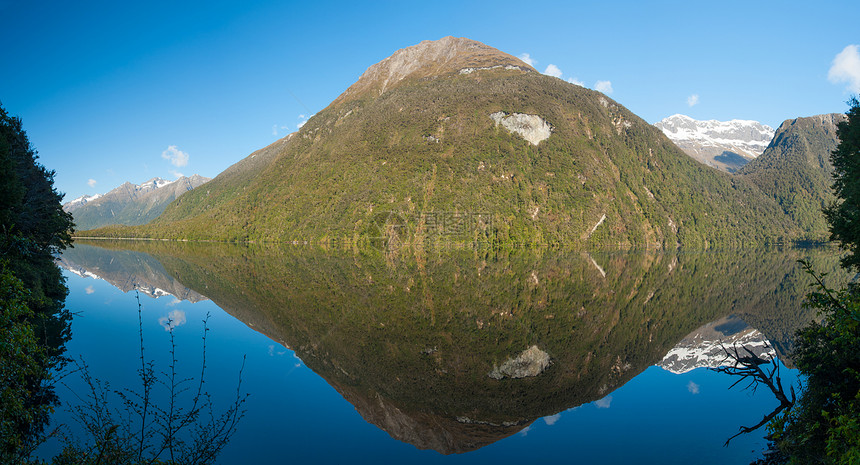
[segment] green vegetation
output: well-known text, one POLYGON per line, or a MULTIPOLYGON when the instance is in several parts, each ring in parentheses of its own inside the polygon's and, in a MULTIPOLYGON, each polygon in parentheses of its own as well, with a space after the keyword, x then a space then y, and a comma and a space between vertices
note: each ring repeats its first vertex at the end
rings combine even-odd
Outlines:
POLYGON ((847 113, 848 119, 838 125, 839 146, 832 154, 835 182, 833 187, 840 201, 830 206, 825 212, 831 225, 832 239, 839 241, 841 245, 850 252, 844 261, 845 266, 860 270, 860 216, 860 101, 855 97, 849 102, 851 106, 847 113))
MULTIPOLYGON (((807 296, 807 306, 818 311, 821 322, 813 322, 798 332, 793 353, 795 363, 806 379, 800 398, 794 407, 771 422, 768 426, 779 453, 772 461, 796 464, 860 464, 860 286, 855 283, 837 291, 825 285, 810 263, 803 262, 804 269, 816 279, 816 290, 807 296)), ((840 201, 829 208, 826 213, 834 235, 850 253, 843 261, 844 266, 859 270, 860 262, 856 254, 860 241, 857 225, 858 203, 860 195, 860 106, 856 98, 852 99, 847 121, 838 125, 839 147, 831 154, 836 176, 835 190, 840 201)))
MULTIPOLYGON (((856 464, 860 459, 860 293, 856 287, 835 291, 827 287, 819 279, 816 291, 808 295, 808 306, 817 310, 822 318, 821 322, 813 322, 798 332, 794 353, 794 362, 806 378, 804 389, 794 408, 769 424, 774 442, 782 455, 792 464, 856 464)), ((818 279, 810 264, 804 263, 805 270, 818 279)))
POLYGON ((828 224, 821 210, 835 199, 830 187, 832 181, 833 167, 828 156, 837 146, 837 124, 845 118, 839 113, 786 120, 778 129, 773 140, 763 154, 739 170, 738 176, 752 182, 779 204, 787 217, 803 231, 800 238, 815 241, 825 241, 828 234, 828 224))
POLYGON ((156 221, 142 227, 102 229, 85 233, 89 236, 137 237, 244 242, 338 241, 360 245, 375 236, 377 214, 392 212, 406 221, 402 228, 385 231, 404 244, 481 243, 496 247, 531 245, 651 247, 701 247, 776 242, 804 236, 804 231, 787 218, 779 205, 748 180, 713 171, 690 159, 655 128, 602 94, 533 72, 498 69, 463 75, 455 72, 405 82, 379 96, 367 94, 331 105, 316 115, 295 135, 264 150, 273 156, 269 162, 226 174, 174 201, 156 221), (551 137, 536 146, 494 124, 489 114, 499 111, 538 114, 554 128, 551 137), (427 214, 483 215, 456 235, 437 233, 427 214), (606 220, 591 233, 604 214, 606 220))
POLYGON ((11 117, 0 105, 0 170, 5 178, 0 185, 0 298, 0 329, 3 335, 0 341, 0 386, 2 390, 0 408, 0 463, 15 463, 27 456, 35 447, 47 424, 49 413, 57 401, 49 381, 51 371, 62 363, 63 346, 70 336, 68 324, 71 316, 63 306, 67 291, 59 270, 53 262, 52 254, 70 244, 71 217, 61 209, 62 195, 53 188, 53 173, 37 162, 38 158, 27 137, 19 118, 11 117))
POLYGON ((43 384, 49 377, 48 369, 51 365, 46 349, 39 341, 31 323, 34 315, 27 305, 29 295, 24 289, 22 282, 11 273, 4 260, 0 265, 0 357, 0 440, 0 462, 12 463, 28 455, 36 445, 34 438, 42 433, 52 410, 53 400, 43 384))

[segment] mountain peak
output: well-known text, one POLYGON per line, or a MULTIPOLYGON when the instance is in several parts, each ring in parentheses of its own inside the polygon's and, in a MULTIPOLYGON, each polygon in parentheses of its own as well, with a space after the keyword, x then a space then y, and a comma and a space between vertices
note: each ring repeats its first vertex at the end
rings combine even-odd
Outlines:
POLYGON ((685 115, 675 114, 654 124, 668 137, 686 153, 695 159, 707 165, 729 172, 735 171, 762 153, 774 136, 774 129, 757 121, 734 119, 728 121, 708 120, 697 120, 685 115))
POLYGON ((536 70, 519 59, 482 43, 470 39, 448 36, 434 41, 427 40, 415 45, 398 50, 388 57, 368 68, 357 81, 336 99, 334 103, 353 100, 371 92, 377 96, 394 87, 407 78, 417 79, 457 72, 464 74, 483 69, 501 68, 514 69, 528 72, 536 70))
POLYGON ((73 212, 77 230, 86 230, 112 224, 136 225, 145 223, 159 215, 170 202, 188 191, 201 185, 211 179, 196 174, 189 177, 184 176, 172 181, 157 176, 138 185, 127 181, 107 193, 81 197, 63 205, 64 211, 73 212))

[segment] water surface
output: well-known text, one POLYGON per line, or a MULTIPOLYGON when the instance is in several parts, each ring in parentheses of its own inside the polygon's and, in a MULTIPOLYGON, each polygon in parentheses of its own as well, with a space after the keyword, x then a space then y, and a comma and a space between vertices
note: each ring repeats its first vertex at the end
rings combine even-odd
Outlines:
MULTIPOLYGON (((224 408, 233 400, 243 358, 242 390, 249 393, 245 418, 221 457, 220 463, 267 463, 401 460, 422 463, 562 460, 586 463, 747 463, 765 447, 761 434, 745 435, 722 447, 739 426, 755 424, 778 403, 767 393, 727 389, 736 380, 703 367, 720 358, 717 341, 767 341, 782 358, 791 350, 791 334, 814 316, 800 306, 809 281, 794 261, 810 257, 821 271, 837 268, 835 251, 793 249, 663 253, 530 252, 492 253, 459 250, 424 254, 172 243, 78 243, 62 257, 71 293, 66 304, 76 314, 68 354, 85 359, 95 377, 109 381, 113 389, 134 385, 140 360, 138 292, 146 353, 163 367, 169 359, 170 335, 174 335, 179 369, 188 376, 200 375, 203 322, 207 318, 205 387, 224 408), (502 367, 531 347, 548 357, 550 364, 531 366, 538 374, 516 379, 502 367)), ((73 403, 86 386, 69 375, 63 400, 73 403)), ((59 412, 54 422, 76 425, 67 413, 59 412)), ((797 376, 786 369, 786 382, 797 376)))

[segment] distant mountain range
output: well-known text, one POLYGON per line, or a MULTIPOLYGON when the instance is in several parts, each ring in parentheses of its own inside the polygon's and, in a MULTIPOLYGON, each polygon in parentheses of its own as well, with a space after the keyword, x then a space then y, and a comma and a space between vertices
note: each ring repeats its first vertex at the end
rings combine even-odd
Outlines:
POLYGON ((687 154, 704 164, 732 173, 736 171, 753 159, 762 154, 774 136, 773 128, 755 121, 737 119, 725 122, 716 120, 700 121, 684 115, 677 114, 666 118, 654 125, 660 129, 687 154))
POLYGON ((186 192, 207 182, 211 179, 196 174, 189 177, 183 176, 173 182, 157 177, 138 185, 127 182, 105 194, 79 197, 63 205, 65 211, 72 213, 77 231, 87 230, 109 225, 140 225, 148 222, 160 215, 168 204, 186 192))
POLYGON ((85 244, 77 243, 74 247, 66 249, 57 259, 58 265, 79 276, 105 280, 124 292, 136 290, 151 297, 172 296, 177 299, 198 302, 208 298, 188 288, 167 273, 162 264, 148 254, 125 250, 111 251, 85 244))
MULTIPOLYGON (((172 203, 156 220, 142 227, 101 229, 89 235, 232 241, 339 241, 394 244, 441 241, 478 242, 500 245, 543 244, 677 247, 761 243, 777 238, 805 237, 809 232, 786 216, 779 197, 747 179, 707 169, 680 150, 664 133, 601 93, 541 74, 515 57, 469 39, 448 37, 402 49, 371 67, 354 84, 295 133, 247 157, 214 179, 204 191, 193 191, 172 203)), ((709 131, 686 127, 685 134, 710 134, 711 140, 734 140, 729 149, 740 159, 751 158, 766 146, 771 134, 766 126, 742 123, 713 124, 709 131)))

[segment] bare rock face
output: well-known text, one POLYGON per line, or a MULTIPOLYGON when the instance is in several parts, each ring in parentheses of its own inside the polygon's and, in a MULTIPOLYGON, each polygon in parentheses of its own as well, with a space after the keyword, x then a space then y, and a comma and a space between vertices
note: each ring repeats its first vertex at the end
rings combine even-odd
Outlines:
POLYGON ((499 366, 495 367, 488 375, 491 379, 502 379, 507 377, 515 379, 536 376, 540 374, 549 366, 551 362, 549 354, 534 345, 520 353, 516 358, 509 358, 499 366))
POLYGON ((534 145, 538 145, 542 141, 550 137, 552 130, 551 126, 539 116, 526 114, 516 113, 509 115, 503 112, 491 113, 490 118, 494 120, 497 127, 500 124, 511 133, 519 135, 534 145))
POLYGON ((338 103, 356 99, 367 93, 376 96, 382 95, 385 91, 394 87, 405 79, 418 79, 431 76, 437 76, 449 73, 459 73, 463 70, 470 72, 483 69, 495 69, 501 67, 509 70, 536 71, 532 67, 515 57, 473 40, 448 36, 436 41, 423 41, 416 45, 398 50, 391 56, 368 68, 356 82, 333 102, 338 103))

